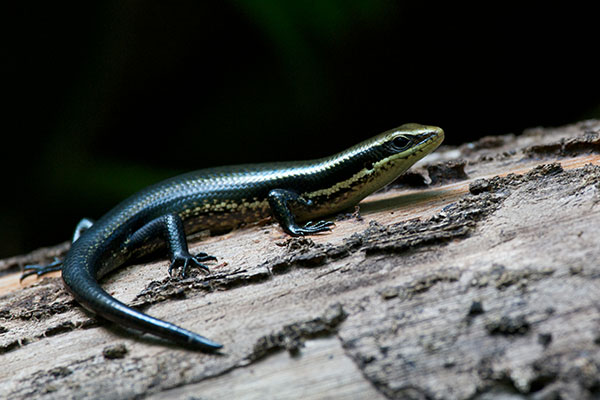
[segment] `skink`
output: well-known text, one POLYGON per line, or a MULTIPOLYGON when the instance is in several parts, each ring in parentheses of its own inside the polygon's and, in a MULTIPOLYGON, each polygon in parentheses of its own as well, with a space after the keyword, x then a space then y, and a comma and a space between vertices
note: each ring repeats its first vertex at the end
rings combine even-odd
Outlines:
POLYGON ((209 271, 203 263, 216 258, 205 253, 190 255, 185 236, 205 228, 215 232, 229 230, 242 224, 273 216, 288 235, 299 236, 329 231, 334 223, 328 221, 309 222, 303 225, 298 224, 348 209, 370 194, 390 183, 417 161, 437 148, 444 138, 444 131, 437 127, 414 124, 406 124, 371 138, 333 156, 309 161, 271 163, 231 166, 200 170, 175 177, 149 187, 123 201, 95 223, 85 220, 78 225, 71 248, 63 261, 46 266, 27 266, 23 277, 61 268, 63 283, 81 305, 92 312, 118 324, 158 336, 187 347, 207 351, 215 351, 223 345, 170 323, 155 318, 129 307, 111 296, 100 287, 98 280, 127 261, 166 247, 171 261, 169 272, 179 267, 183 276, 191 266, 209 271))

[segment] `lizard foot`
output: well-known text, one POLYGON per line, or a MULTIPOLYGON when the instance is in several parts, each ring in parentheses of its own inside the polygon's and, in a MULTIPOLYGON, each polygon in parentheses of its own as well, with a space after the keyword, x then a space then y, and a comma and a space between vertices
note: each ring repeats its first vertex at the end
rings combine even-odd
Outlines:
POLYGON ((57 258, 55 258, 53 262, 49 264, 45 265, 27 265, 23 267, 23 273, 20 278, 20 282, 24 279, 29 276, 34 275, 40 276, 50 272, 61 270, 63 261, 57 258))
POLYGON ((302 227, 295 227, 290 229, 293 234, 297 236, 301 236, 330 231, 335 224, 331 221, 326 221, 322 220, 314 223, 311 221, 307 223, 302 227))
POLYGON ((204 252, 200 252, 195 257, 188 253, 181 253, 174 256, 169 267, 168 271, 171 276, 173 269, 177 268, 181 268, 181 275, 183 278, 187 277, 187 271, 190 266, 193 266, 201 269, 208 273, 210 272, 209 267, 203 264, 203 262, 208 261, 216 261, 217 258, 204 252))

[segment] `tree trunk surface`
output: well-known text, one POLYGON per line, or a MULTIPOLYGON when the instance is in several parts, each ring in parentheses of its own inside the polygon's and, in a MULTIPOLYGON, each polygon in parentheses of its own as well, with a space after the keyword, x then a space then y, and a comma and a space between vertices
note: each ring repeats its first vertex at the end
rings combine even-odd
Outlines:
POLYGON ((127 331, 83 311, 64 288, 58 272, 40 279, 31 276, 19 285, 20 264, 47 262, 66 253, 68 243, 0 261, 0 398, 13 399, 165 399, 388 399, 600 399, 600 121, 587 121, 559 128, 529 130, 520 135, 491 136, 459 147, 442 147, 387 188, 365 199, 356 212, 337 216, 333 232, 304 238, 289 238, 270 220, 217 236, 200 236, 191 241, 191 250, 219 256, 208 275, 198 272, 186 279, 167 277, 168 260, 161 259, 120 269, 101 282, 104 288, 117 298, 156 317, 172 322, 225 344, 220 354, 206 354, 176 347, 149 336, 127 331))

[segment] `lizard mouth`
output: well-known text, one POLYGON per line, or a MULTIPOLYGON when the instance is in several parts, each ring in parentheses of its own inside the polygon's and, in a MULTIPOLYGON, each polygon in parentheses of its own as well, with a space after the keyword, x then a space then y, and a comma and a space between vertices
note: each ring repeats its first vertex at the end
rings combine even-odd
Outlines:
POLYGON ((416 135, 413 139, 416 145, 423 145, 432 140, 438 141, 440 144, 444 138, 444 131, 440 128, 433 128, 432 126, 432 130, 416 135))

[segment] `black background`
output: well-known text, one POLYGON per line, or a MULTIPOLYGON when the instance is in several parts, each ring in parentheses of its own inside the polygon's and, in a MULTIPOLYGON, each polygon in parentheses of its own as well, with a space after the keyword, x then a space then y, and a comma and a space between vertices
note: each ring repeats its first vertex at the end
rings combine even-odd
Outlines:
POLYGON ((376 1, 242 1, 198 2, 119 1, 22 4, 2 13, 4 36, 4 139, 2 147, 3 192, 0 207, 0 258, 66 240, 80 217, 97 218, 120 200, 144 186, 183 171, 226 164, 314 158, 338 151, 363 139, 409 121, 444 127, 447 144, 459 144, 486 135, 522 132, 526 127, 559 125, 600 116, 598 29, 595 11, 573 5, 558 7, 532 3, 483 2, 458 7, 452 3, 376 1))

